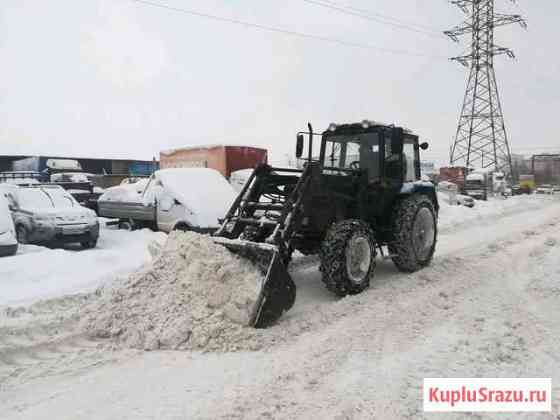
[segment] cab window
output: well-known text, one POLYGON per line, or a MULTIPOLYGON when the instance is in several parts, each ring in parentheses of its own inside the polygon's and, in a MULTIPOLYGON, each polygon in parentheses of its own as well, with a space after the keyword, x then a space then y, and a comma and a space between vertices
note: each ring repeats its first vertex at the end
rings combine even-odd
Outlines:
POLYGON ((332 136, 326 143, 325 154, 323 163, 325 167, 330 168, 359 169, 367 169, 369 179, 374 180, 379 178, 379 151, 379 142, 377 133, 368 133, 354 136, 332 136))
POLYGON ((403 166, 404 168, 403 181, 406 182, 416 181, 415 170, 415 151, 414 144, 409 142, 405 142, 403 146, 403 160, 404 158, 403 166))

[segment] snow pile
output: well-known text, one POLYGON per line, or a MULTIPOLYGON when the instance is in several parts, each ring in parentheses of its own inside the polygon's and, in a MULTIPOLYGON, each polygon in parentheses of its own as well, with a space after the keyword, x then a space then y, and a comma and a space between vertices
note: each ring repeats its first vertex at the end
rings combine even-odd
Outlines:
POLYGON ((137 230, 131 232, 105 227, 105 220, 101 219, 101 230, 98 245, 95 249, 85 250, 72 244, 63 249, 51 249, 46 247, 33 245, 20 245, 16 256, 0 258, 0 307, 7 305, 28 305, 43 299, 48 299, 67 294, 92 292, 101 286, 113 282, 115 278, 126 277, 138 270, 145 264, 150 264, 152 260, 147 248, 152 243, 164 243, 168 235, 158 232, 153 232, 147 229, 137 230))
POLYGON ((123 282, 111 288, 99 290, 100 298, 84 309, 82 327, 91 337, 108 339, 122 347, 150 350, 157 349, 198 349, 223 351, 237 349, 237 344, 252 336, 252 328, 246 328, 258 297, 262 275, 253 264, 233 254, 222 246, 214 243, 210 237, 190 232, 172 232, 152 266, 132 275, 123 282))
POLYGON ((510 197, 506 199, 499 197, 489 197, 488 201, 476 200, 474 208, 469 208, 462 205, 450 205, 448 199, 438 194, 440 208, 438 224, 438 228, 441 233, 456 228, 484 222, 494 219, 498 219, 504 216, 538 209, 543 206, 543 201, 551 201, 551 199, 537 196, 538 195, 522 195, 510 197))

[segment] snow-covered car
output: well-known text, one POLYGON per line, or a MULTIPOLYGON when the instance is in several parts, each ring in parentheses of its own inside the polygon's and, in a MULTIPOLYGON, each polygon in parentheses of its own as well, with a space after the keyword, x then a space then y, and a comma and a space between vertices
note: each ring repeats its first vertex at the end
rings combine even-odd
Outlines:
POLYGON ((143 182, 146 181, 147 183, 148 178, 144 177, 127 177, 129 178, 124 178, 120 183, 120 185, 135 184, 139 182, 143 182))
POLYGON ((2 190, 0 192, 0 257, 13 255, 17 252, 18 244, 16 237, 15 229, 11 213, 9 207, 9 203, 2 190))
POLYGON ((465 183, 465 190, 466 194, 476 199, 486 201, 488 197, 488 182, 486 173, 475 173, 477 172, 467 175, 465 183))
POLYGON ((554 194, 554 188, 550 185, 546 184, 540 185, 542 186, 537 187, 536 192, 538 194, 550 194, 548 195, 554 194))
POLYGON ((118 219, 120 227, 130 229, 141 227, 148 227, 165 232, 169 232, 173 230, 191 230, 199 232, 213 232, 219 227, 220 221, 226 214, 237 195, 234 189, 218 171, 208 168, 170 168, 156 171, 150 178, 133 184, 127 184, 107 189, 105 193, 98 199, 98 212, 100 216, 112 219, 118 219))
POLYGON ((471 208, 475 206, 475 200, 471 197, 466 195, 460 194, 447 190, 443 189, 444 190, 438 190, 437 194, 439 202, 443 202, 448 204, 452 206, 465 206, 471 208))
POLYGON ((38 172, 30 171, 10 171, 6 172, 0 172, 0 184, 26 185, 33 184, 37 184, 43 181, 47 181, 48 177, 44 174, 38 172))
POLYGON ((143 193, 145 189, 148 184, 149 178, 143 178, 142 179, 138 179, 134 182, 123 182, 119 185, 105 189, 105 190, 98 200, 105 201, 116 201, 120 202, 125 201, 135 201, 140 200, 143 193))
POLYGON ((253 172, 254 172, 254 169, 245 169, 232 172, 229 181, 232 186, 238 194, 243 188, 253 172))
POLYGON ((441 198, 441 200, 446 202, 452 205, 461 205, 472 208, 476 204, 473 198, 467 195, 459 194, 459 189, 457 184, 447 181, 440 181, 436 187, 438 194, 441 198))
POLYGON ((473 197, 461 194, 456 195, 458 204, 471 208, 475 206, 475 201, 473 198, 473 197))
POLYGON ((82 172, 61 172, 57 173, 54 173, 50 175, 51 182, 58 183, 63 182, 80 183, 84 183, 91 182, 95 178, 94 174, 82 172))
POLYGON ((99 223, 95 212, 80 205, 71 194, 58 185, 37 185, 39 186, 15 187, 7 191, 6 195, 9 200, 16 231, 17 239, 20 244, 32 243, 37 244, 49 244, 79 243, 85 248, 92 248, 96 246, 99 235, 99 223))

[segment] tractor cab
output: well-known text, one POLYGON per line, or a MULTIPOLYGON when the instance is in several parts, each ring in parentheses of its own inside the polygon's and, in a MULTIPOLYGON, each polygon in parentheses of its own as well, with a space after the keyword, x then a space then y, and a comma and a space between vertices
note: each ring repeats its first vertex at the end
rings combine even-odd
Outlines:
POLYGON ((419 149, 428 147, 427 142, 419 145, 417 136, 402 128, 380 124, 364 120, 361 124, 330 125, 328 130, 324 132, 322 136, 320 160, 325 170, 337 172, 340 168, 363 172, 367 174, 368 183, 387 183, 398 185, 420 179, 420 162, 419 149))

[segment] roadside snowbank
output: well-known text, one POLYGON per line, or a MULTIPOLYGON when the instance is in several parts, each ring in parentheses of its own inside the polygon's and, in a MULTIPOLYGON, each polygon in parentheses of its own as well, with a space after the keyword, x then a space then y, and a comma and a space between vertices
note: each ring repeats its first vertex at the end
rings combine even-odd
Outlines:
POLYGON ((79 247, 63 249, 50 249, 45 247, 30 245, 21 245, 16 256, 2 258, 0 262, 0 305, 27 305, 39 300, 72 293, 92 291, 99 286, 120 276, 127 275, 151 260, 147 245, 153 241, 163 242, 167 235, 146 230, 130 232, 102 227, 98 247, 88 250, 83 250, 79 247))
POLYGON ((489 197, 488 201, 476 200, 474 208, 470 208, 460 205, 450 205, 447 201, 439 200, 440 208, 438 226, 439 232, 445 232, 454 228, 466 226, 479 221, 486 221, 490 218, 499 218, 511 214, 531 210, 536 210, 544 205, 543 201, 549 201, 554 200, 553 196, 546 197, 537 195, 518 195, 506 199, 499 197, 489 197))
POLYGON ((121 347, 145 349, 184 349, 229 350, 235 347, 238 341, 244 339, 243 326, 247 326, 259 293, 262 276, 258 268, 248 261, 240 258, 214 242, 207 236, 189 232, 172 232, 152 266, 132 275, 125 281, 99 291, 99 299, 83 309, 83 329, 93 338, 108 338, 121 347))

